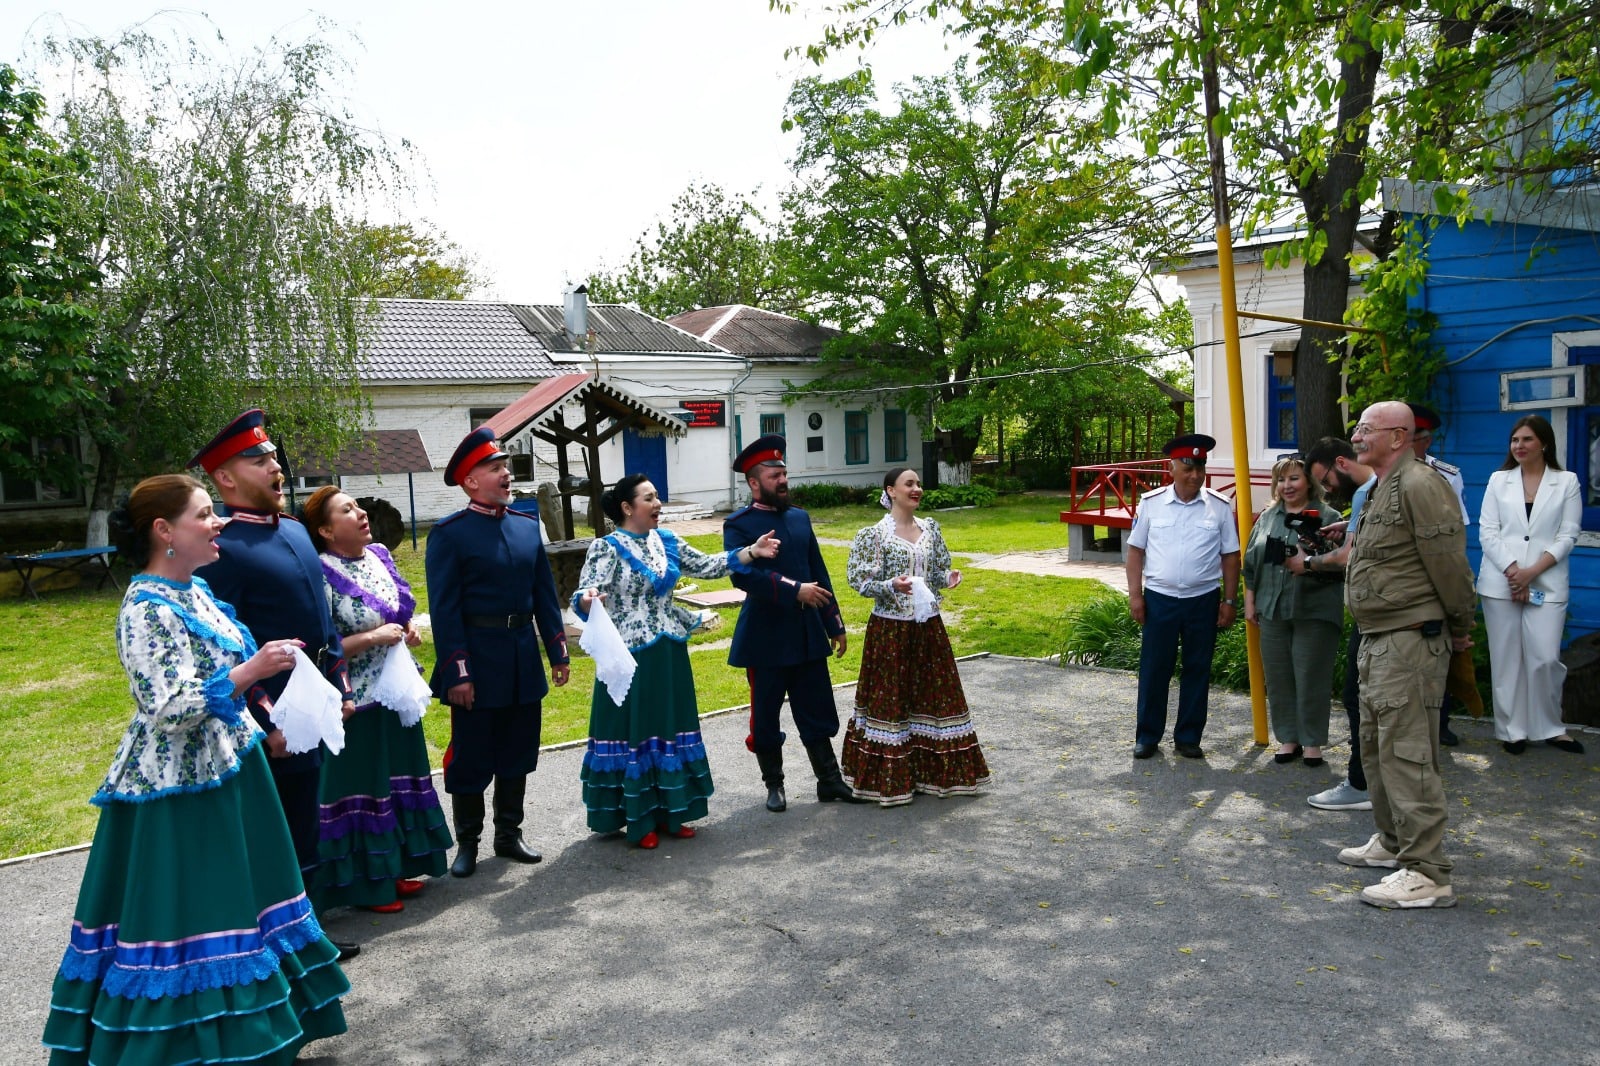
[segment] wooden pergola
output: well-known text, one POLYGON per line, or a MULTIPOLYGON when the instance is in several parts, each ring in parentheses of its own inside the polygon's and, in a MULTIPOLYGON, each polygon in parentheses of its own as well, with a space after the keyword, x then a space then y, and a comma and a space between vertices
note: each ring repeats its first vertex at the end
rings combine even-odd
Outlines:
MULTIPOLYGON (((506 440, 525 431, 557 447, 558 489, 562 500, 564 541, 572 541, 575 535, 571 501, 577 490, 568 449, 573 445, 584 449, 589 474, 587 493, 593 514, 600 514, 600 497, 604 487, 600 473, 599 447, 629 427, 642 435, 684 436, 688 428, 682 421, 648 404, 624 390, 584 371, 545 380, 486 421, 499 439, 506 440), (582 421, 575 425, 567 425, 565 409, 578 403, 582 405, 582 421)), ((596 536, 604 534, 602 518, 594 532, 596 536)))

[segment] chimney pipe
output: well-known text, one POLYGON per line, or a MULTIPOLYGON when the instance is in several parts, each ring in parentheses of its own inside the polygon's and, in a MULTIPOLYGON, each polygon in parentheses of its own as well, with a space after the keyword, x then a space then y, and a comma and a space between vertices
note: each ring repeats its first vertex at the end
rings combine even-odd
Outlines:
POLYGON ((579 284, 567 289, 564 294, 564 329, 575 351, 582 346, 589 330, 587 312, 587 285, 579 284))

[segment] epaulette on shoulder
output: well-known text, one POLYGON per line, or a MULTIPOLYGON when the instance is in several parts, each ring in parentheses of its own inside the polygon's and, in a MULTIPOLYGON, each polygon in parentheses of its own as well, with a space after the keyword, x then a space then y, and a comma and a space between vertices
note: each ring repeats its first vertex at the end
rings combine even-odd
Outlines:
POLYGON ((751 510, 751 506, 747 504, 729 514, 724 520, 724 525, 727 525, 740 518, 751 510))
POLYGON ((292 513, 286 512, 282 512, 279 517, 280 521, 287 520, 297 522, 295 523, 304 525, 302 518, 292 513))
POLYGON ((1202 486, 1203 491, 1207 493, 1212 497, 1230 507, 1233 505, 1233 499, 1209 486, 1202 486))
POLYGON ((468 513, 464 508, 439 519, 435 523, 435 528, 446 525, 458 519, 468 513))
POLYGON ((1438 471, 1447 475, 1459 475, 1460 471, 1458 467, 1443 461, 1431 455, 1425 455, 1424 461, 1438 471))
POLYGON ((1172 483, 1168 483, 1148 491, 1143 494, 1143 498, 1150 498, 1171 491, 1172 487, 1172 483))
POLYGON ((516 515, 537 521, 539 518, 538 512, 531 512, 520 509, 507 508, 505 513, 507 516, 516 515))

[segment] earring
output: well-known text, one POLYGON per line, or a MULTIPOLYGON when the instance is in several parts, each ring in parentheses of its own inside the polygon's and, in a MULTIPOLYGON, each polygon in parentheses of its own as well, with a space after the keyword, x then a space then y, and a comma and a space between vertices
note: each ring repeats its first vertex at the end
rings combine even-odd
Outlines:
POLYGON ((171 558, 175 557, 175 550, 170 546, 165 549, 165 554, 167 558, 171 558))

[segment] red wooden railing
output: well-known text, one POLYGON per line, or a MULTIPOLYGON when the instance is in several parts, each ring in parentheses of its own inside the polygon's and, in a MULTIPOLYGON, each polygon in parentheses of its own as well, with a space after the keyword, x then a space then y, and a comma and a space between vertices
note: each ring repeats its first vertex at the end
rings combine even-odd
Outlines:
MULTIPOLYGON (((1079 466, 1072 468, 1071 508, 1060 513, 1060 521, 1072 524, 1105 526, 1111 528, 1131 528, 1137 509, 1138 500, 1147 492, 1170 482, 1170 466, 1166 459, 1079 466)), ((1237 479, 1230 469, 1207 470, 1206 486, 1226 495, 1234 495, 1237 479)), ((1270 487, 1270 471, 1251 471, 1252 501, 1258 510, 1266 501, 1266 489, 1270 487)))

